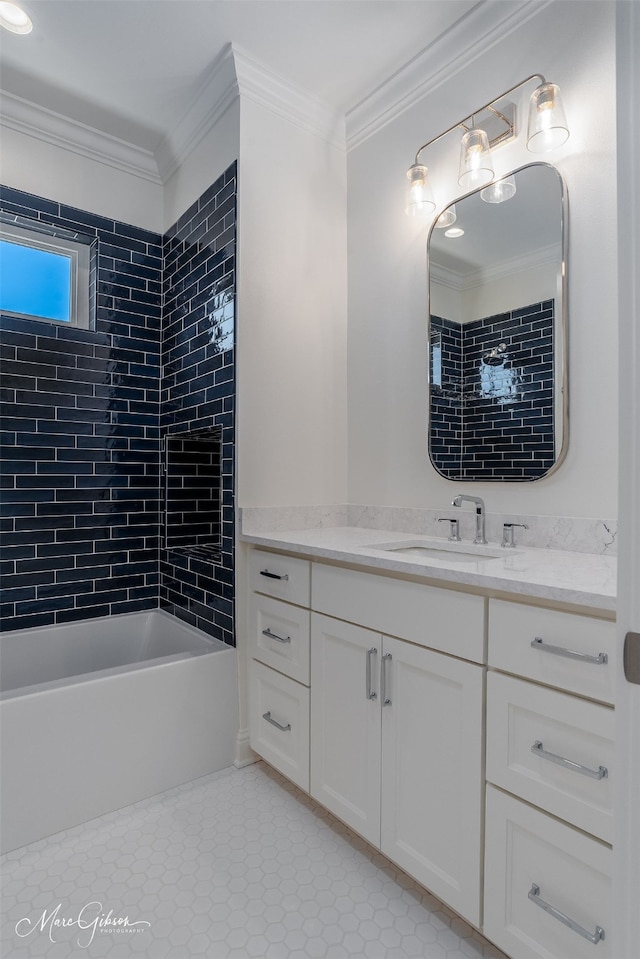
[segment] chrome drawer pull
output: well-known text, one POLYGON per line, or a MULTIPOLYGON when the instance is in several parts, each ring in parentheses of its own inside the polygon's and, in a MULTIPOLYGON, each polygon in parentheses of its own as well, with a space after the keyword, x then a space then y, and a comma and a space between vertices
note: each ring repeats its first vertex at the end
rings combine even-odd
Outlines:
POLYGON ((369 700, 375 700, 377 697, 377 693, 371 689, 371 684, 372 670, 371 666, 372 656, 377 655, 377 648, 374 647, 367 650, 366 655, 366 698, 369 700))
POLYGON ((388 706, 392 705, 392 700, 387 695, 387 666, 392 660, 392 653, 387 653, 382 656, 381 683, 381 690, 382 706, 388 706))
POLYGON ((283 575, 272 573, 265 569, 260 571, 260 575, 268 578, 277 580, 288 581, 289 577, 288 574, 283 574, 283 575))
POLYGON ((530 748, 532 753, 540 756, 549 761, 591 778, 598 780, 608 777, 608 769, 601 765, 595 770, 548 751, 544 750, 542 741, 536 741, 530 748))
POLYGON ((540 898, 540 888, 537 884, 533 883, 527 897, 537 905, 556 919, 595 945, 605 938, 605 931, 597 925, 594 933, 591 933, 573 920, 558 910, 553 906, 540 898))
POLYGON ((283 637, 279 636, 271 631, 270 628, 265 628, 267 629, 262 630, 262 634, 268 638, 284 644, 291 643, 291 637, 283 637))
POLYGON ((283 732, 290 731, 291 729, 291 724, 282 725, 275 720, 271 716, 271 712, 267 711, 263 716, 263 720, 264 719, 279 730, 283 732))
POLYGON ((549 653, 589 663, 600 665, 607 664, 609 656, 605 653, 600 653, 593 655, 586 653, 572 650, 544 643, 542 637, 535 637, 531 642, 531 647, 549 653))

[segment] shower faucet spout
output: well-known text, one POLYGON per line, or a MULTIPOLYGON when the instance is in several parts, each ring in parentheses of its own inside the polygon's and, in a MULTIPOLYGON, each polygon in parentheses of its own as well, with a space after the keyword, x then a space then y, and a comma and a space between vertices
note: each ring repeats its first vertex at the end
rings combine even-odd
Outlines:
POLYGON ((477 545, 482 545, 487 543, 485 532, 485 505, 483 499, 479 497, 464 494, 460 494, 455 497, 452 502, 452 506, 456 507, 460 507, 464 501, 470 502, 475 505, 476 519, 476 534, 473 542, 477 545))

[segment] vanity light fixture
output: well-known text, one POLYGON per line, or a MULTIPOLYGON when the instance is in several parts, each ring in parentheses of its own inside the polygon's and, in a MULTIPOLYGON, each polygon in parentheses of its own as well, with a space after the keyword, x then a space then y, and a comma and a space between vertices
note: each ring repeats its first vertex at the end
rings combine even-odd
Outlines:
POLYGON ((456 222, 457 214, 455 204, 453 204, 442 212, 435 222, 435 227, 441 229, 451 227, 456 222))
POLYGON ((516 192, 517 186, 513 175, 495 181, 480 191, 480 196, 482 200, 488 203, 500 203, 512 198, 516 192))
POLYGON ((427 167, 415 162, 409 169, 406 175, 409 182, 408 184, 405 211, 409 216, 424 216, 434 211, 436 205, 433 197, 429 180, 427 167))
POLYGON ((421 161, 421 156, 426 149, 455 130, 462 131, 458 183, 468 192, 483 186, 482 199, 488 202, 502 202, 515 194, 515 183, 508 177, 498 181, 493 190, 488 185, 493 183, 495 175, 491 153, 491 149, 516 138, 518 134, 516 123, 517 106, 506 98, 531 81, 539 81, 530 97, 527 147, 531 152, 540 153, 555 149, 563 144, 569 137, 569 132, 557 84, 547 82, 543 75, 531 75, 420 147, 407 174, 409 185, 405 211, 412 216, 429 215, 436 207, 428 177, 428 169, 421 161))
POLYGON ((0 26, 11 32, 16 34, 25 35, 31 32, 33 28, 33 24, 28 14, 19 6, 10 0, 0 0, 0 26))
POLYGON ((530 98, 527 143, 527 148, 533 153, 547 152, 560 146, 569 138, 569 132, 561 100, 558 85, 551 83, 543 83, 535 89, 530 98))
POLYGON ((492 181, 495 175, 492 162, 488 136, 482 128, 473 128, 462 136, 458 182, 465 190, 469 192, 492 181))

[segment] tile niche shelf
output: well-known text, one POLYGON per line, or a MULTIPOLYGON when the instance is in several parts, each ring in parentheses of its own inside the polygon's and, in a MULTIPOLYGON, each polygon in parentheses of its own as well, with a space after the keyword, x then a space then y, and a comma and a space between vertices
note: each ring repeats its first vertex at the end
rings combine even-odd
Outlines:
POLYGON ((164 545, 166 549, 173 549, 211 561, 219 561, 221 548, 221 490, 222 428, 214 428, 179 434, 167 434, 163 440, 164 510, 164 545))

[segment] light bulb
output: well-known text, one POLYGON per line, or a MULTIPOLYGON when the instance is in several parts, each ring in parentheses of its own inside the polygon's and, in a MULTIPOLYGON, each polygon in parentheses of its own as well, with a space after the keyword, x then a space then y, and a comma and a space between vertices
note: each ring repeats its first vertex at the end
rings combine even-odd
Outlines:
POLYGON ((464 188, 468 190, 482 186, 490 182, 493 178, 494 174, 487 134, 483 129, 475 128, 466 132, 462 138, 461 145, 460 162, 458 182, 464 188))
POLYGON ((561 101, 559 87, 554 83, 543 83, 534 90, 530 97, 528 128, 527 147, 530 152, 547 152, 560 146, 569 138, 569 131, 561 101))
POLYGON ((408 170, 406 175, 409 182, 405 206, 405 212, 409 215, 414 217, 427 215, 435 210, 435 204, 428 179, 428 168, 419 164, 413 164, 408 170))
POLYGON ((501 203, 511 198, 515 195, 517 187, 514 176, 509 176, 494 182, 480 191, 480 196, 483 201, 490 203, 501 203))

